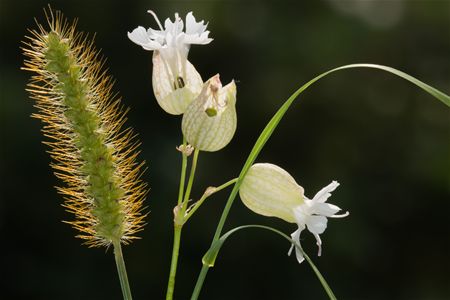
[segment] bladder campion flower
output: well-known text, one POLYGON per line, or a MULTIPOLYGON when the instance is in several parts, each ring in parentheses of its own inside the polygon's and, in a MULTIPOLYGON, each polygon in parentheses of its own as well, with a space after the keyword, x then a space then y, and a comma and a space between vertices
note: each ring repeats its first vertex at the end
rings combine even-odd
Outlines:
POLYGON ((236 86, 233 80, 223 88, 218 74, 208 80, 204 85, 201 93, 189 106, 183 116, 182 123, 182 131, 187 140, 193 147, 203 151, 218 151, 227 145, 231 140, 235 132, 237 124, 237 119, 235 106, 236 100, 236 86))
POLYGON ((186 30, 183 32, 184 23, 176 12, 173 23, 168 17, 165 21, 164 28, 154 12, 150 10, 148 12, 155 18, 160 30, 149 28, 147 31, 142 25, 127 33, 130 40, 139 45, 144 49, 150 51, 154 51, 153 58, 153 68, 152 81, 155 96, 160 106, 168 113, 176 115, 184 113, 187 107, 201 91, 203 83, 201 77, 193 66, 187 59, 190 45, 195 44, 208 44, 213 40, 208 37, 209 33, 206 29, 207 25, 203 21, 197 22, 191 11, 186 15, 186 30))
MULTIPOLYGON (((335 214, 342 209, 332 204, 325 203, 339 184, 338 182, 334 181, 316 194, 312 200, 308 199, 304 194, 304 190, 295 180, 291 175, 281 168, 275 165, 267 163, 259 163, 252 166, 245 177, 239 191, 242 201, 248 208, 261 215, 277 217, 291 223, 297 223, 298 228, 295 232, 291 234, 292 239, 300 245, 300 234, 306 228, 313 234, 316 239, 319 248, 318 255, 321 256, 321 247, 322 243, 319 235, 323 233, 327 226, 327 217, 338 218, 348 216, 348 212, 339 215, 335 214)), ((301 250, 296 248, 296 257, 300 264, 304 259, 303 255, 301 250)), ((290 255, 293 249, 294 245, 292 245, 288 254, 290 255)))

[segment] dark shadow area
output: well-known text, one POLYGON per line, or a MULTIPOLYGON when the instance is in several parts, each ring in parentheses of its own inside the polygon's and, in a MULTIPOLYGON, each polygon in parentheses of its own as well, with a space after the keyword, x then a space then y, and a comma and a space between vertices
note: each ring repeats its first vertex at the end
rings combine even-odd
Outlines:
MULTIPOLYGON (((150 212, 141 239, 123 248, 134 299, 164 299, 173 240, 172 210, 176 203, 181 159, 174 147, 181 143, 180 117, 167 115, 157 104, 151 88, 151 55, 129 40, 125 34, 139 25, 156 28, 156 24, 146 10, 153 9, 162 20, 178 12, 183 16, 190 11, 207 22, 213 42, 206 46, 192 46, 188 57, 205 80, 219 72, 223 83, 236 79, 238 127, 235 137, 223 151, 200 154, 197 177, 192 195, 197 200, 207 186, 221 184, 237 176, 258 135, 285 99, 304 83, 328 69, 351 63, 377 63, 400 69, 449 94, 450 90, 450 1, 168 1, 22 1, 0 0, 0 227, 2 239, 3 299, 122 299, 112 249, 89 249, 73 236, 77 233, 61 221, 73 219, 61 205, 63 200, 53 187, 61 184, 52 173, 38 120, 29 117, 35 110, 25 90, 30 74, 20 70, 23 60, 20 47, 28 28, 35 28, 33 17, 44 23, 43 9, 49 3, 70 19, 79 18, 78 29, 97 35, 95 44, 108 59, 109 72, 116 80, 115 88, 130 109, 127 125, 133 127, 142 143, 140 160, 146 160, 148 169, 143 178, 151 188, 146 204, 150 212)), ((302 244, 321 270, 339 299, 427 299, 439 300, 450 299, 450 235, 448 214, 450 207, 450 112, 446 106, 411 84, 390 74, 374 70, 353 69, 331 75, 308 89, 292 107, 256 161, 280 165, 296 178, 309 198, 334 179, 342 183, 329 201, 352 213, 347 219, 329 221, 323 240, 323 255, 318 259, 314 236, 305 233, 302 244)), ((298 265, 294 257, 286 256, 290 244, 267 232, 252 230, 235 235, 224 246, 214 268, 208 273, 201 299, 327 299, 320 284, 307 264, 298 265)), ((225 190, 207 201, 184 229, 175 299, 189 299, 201 266, 201 258, 208 248, 229 192, 225 190)), ((275 227, 288 234, 297 229, 295 225, 253 214, 237 198, 224 229, 246 224, 262 224, 275 227)))

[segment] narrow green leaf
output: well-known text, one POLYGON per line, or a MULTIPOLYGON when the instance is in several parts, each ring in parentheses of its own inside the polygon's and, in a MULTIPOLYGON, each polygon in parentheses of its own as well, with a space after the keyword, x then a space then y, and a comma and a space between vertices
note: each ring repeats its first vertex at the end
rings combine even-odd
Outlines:
POLYGON ((271 119, 259 136, 241 171, 237 181, 228 199, 217 228, 213 241, 218 240, 220 236, 226 219, 233 202, 237 194, 242 181, 248 170, 254 162, 264 146, 276 128, 286 112, 293 102, 301 93, 318 80, 328 75, 337 71, 354 68, 368 68, 377 69, 391 73, 400 77, 414 84, 439 100, 449 107, 450 107, 450 97, 442 92, 415 78, 401 71, 387 66, 372 64, 351 64, 332 69, 317 76, 302 86, 293 94, 288 98, 271 119))

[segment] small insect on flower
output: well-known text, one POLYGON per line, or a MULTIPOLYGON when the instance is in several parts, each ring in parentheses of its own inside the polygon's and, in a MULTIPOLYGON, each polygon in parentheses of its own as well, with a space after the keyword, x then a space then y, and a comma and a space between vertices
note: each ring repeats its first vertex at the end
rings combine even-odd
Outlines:
POLYGON ((65 186, 56 188, 65 198, 64 208, 75 215, 75 220, 67 222, 81 232, 77 237, 84 239, 89 246, 96 246, 125 243, 137 238, 135 234, 143 228, 145 214, 142 213, 142 205, 147 191, 146 184, 140 180, 143 163, 136 163, 138 142, 131 128, 122 129, 126 115, 119 101, 112 92, 112 80, 102 68, 103 60, 98 60, 99 53, 94 48, 87 36, 76 32, 75 23, 69 24, 60 11, 46 11, 48 29, 38 23, 38 30, 30 30, 31 35, 24 44, 23 50, 26 57, 23 69, 34 73, 27 89, 39 112, 32 115, 44 122, 43 133, 51 140, 44 143, 50 146, 50 154, 53 159, 52 165, 56 176, 63 180, 65 186))
POLYGON ((183 30, 184 24, 177 12, 173 23, 168 17, 164 23, 164 28, 154 12, 150 10, 148 12, 155 18, 160 30, 156 30, 151 28, 147 30, 141 26, 135 28, 132 32, 128 32, 129 39, 146 50, 153 51, 153 66, 152 81, 154 93, 159 105, 169 114, 178 115, 184 113, 187 107, 201 91, 203 82, 201 77, 194 67, 187 59, 190 45, 195 44, 205 45, 210 43, 212 39, 208 37, 209 33, 206 29, 207 25, 203 21, 197 22, 191 11, 186 15, 186 28, 185 33, 183 30))
MULTIPOLYGON (((273 216, 298 225, 298 229, 291 234, 292 239, 300 246, 300 234, 306 228, 313 234, 316 239, 319 248, 318 255, 321 256, 321 248, 322 242, 319 235, 323 233, 327 226, 327 217, 332 218, 340 218, 348 216, 348 212, 341 214, 337 214, 341 209, 334 204, 325 203, 335 189, 339 186, 338 182, 334 181, 316 194, 312 200, 304 196, 304 190, 288 172, 275 165, 267 163, 259 163, 252 166, 245 177, 239 191, 242 201, 248 208, 257 213, 266 216, 273 216)), ((303 262, 304 258, 301 250, 296 248, 296 257, 299 263, 303 262)), ((295 245, 292 245, 288 254, 290 255, 295 245)))

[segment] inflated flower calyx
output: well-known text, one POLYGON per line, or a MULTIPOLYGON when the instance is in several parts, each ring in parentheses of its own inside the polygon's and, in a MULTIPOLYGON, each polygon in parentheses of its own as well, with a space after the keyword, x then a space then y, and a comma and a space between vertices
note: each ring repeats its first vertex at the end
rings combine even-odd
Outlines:
POLYGON ((253 165, 249 170, 243 181, 239 191, 241 200, 251 210, 259 214, 266 216, 277 217, 294 224, 296 221, 293 209, 298 206, 304 203, 304 191, 302 187, 298 185, 293 177, 287 172, 281 168, 275 165, 267 163, 259 163, 253 165))
POLYGON ((182 131, 187 140, 193 147, 203 151, 217 151, 223 148, 231 141, 236 129, 237 121, 235 105, 236 101, 236 86, 233 80, 223 88, 218 74, 211 78, 205 83, 199 96, 189 106, 183 116, 182 123, 182 131))
POLYGON ((191 63, 187 59, 185 62, 185 68, 179 70, 179 75, 174 76, 162 58, 159 52, 155 51, 153 55, 153 63, 152 82, 154 94, 157 101, 163 110, 170 114, 175 115, 183 114, 191 102, 200 94, 203 84, 202 78, 191 63))

